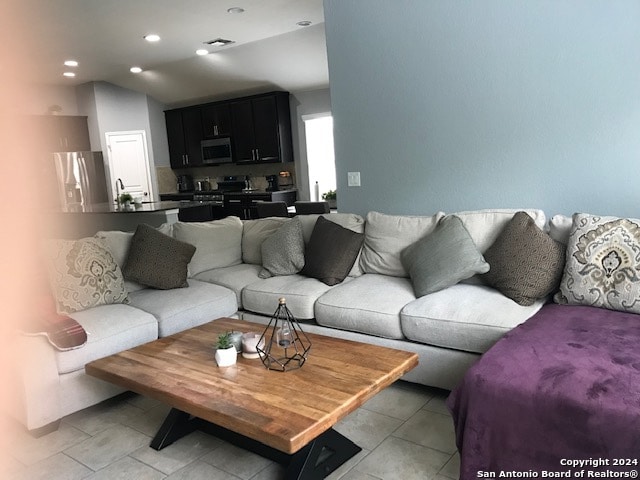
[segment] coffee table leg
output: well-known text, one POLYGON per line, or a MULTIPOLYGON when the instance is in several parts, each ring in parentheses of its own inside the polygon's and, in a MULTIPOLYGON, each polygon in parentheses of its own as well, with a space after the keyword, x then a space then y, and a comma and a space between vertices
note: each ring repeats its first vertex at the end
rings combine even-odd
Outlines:
POLYGON ((187 413, 177 409, 172 408, 150 444, 150 446, 156 450, 160 450, 186 435, 198 429, 200 421, 187 413))
POLYGON ((286 470, 285 477, 286 480, 308 480, 323 479, 352 457, 361 451, 361 447, 357 446, 356 444, 333 429, 329 429, 292 456, 289 464, 286 470))

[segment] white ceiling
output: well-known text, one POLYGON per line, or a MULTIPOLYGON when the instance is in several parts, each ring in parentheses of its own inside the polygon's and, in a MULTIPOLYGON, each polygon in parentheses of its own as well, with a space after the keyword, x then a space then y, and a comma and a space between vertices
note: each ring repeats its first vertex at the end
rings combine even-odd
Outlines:
POLYGON ((179 105, 207 99, 226 98, 234 95, 276 89, 292 91, 310 90, 329 87, 322 0, 32 0, 28 21, 38 46, 30 56, 38 82, 51 85, 76 85, 91 81, 105 81, 137 91, 143 92, 168 105, 179 105), (202 57, 195 54, 196 49, 206 47, 203 42, 220 37, 234 40, 234 44, 223 47, 210 47, 211 54, 202 57), (149 43, 142 38, 151 32, 161 36, 161 42, 149 43), (77 68, 71 69, 62 65, 66 59, 75 59, 80 63, 77 68), (229 14, 226 9, 237 6, 246 9, 242 14, 229 14), (135 64, 145 70, 140 74, 129 73, 129 68, 135 64), (67 70, 75 71, 77 76, 71 79, 61 76, 67 70), (312 21, 311 27, 300 27, 295 23, 302 20, 312 21))

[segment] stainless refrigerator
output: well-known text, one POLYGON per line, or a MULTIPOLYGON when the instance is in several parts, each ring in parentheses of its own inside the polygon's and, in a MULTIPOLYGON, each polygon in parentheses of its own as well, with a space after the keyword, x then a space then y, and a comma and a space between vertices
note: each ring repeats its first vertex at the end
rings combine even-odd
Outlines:
POLYGON ((59 206, 62 210, 72 210, 79 207, 108 201, 107 187, 102 152, 59 152, 53 154, 59 206))

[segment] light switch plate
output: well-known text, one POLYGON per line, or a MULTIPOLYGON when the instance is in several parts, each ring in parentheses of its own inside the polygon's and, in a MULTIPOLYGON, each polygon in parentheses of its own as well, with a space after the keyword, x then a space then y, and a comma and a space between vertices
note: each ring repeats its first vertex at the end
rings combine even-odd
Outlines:
POLYGON ((361 186, 360 173, 361 172, 348 172, 348 186, 361 186))

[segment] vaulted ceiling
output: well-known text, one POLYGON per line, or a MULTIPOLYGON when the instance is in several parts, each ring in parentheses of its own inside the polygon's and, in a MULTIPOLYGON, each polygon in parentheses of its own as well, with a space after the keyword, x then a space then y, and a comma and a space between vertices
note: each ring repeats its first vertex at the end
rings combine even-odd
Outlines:
POLYGON ((30 0, 27 19, 33 44, 29 58, 31 80, 50 85, 76 85, 91 81, 105 81, 137 91, 143 92, 168 105, 177 105, 272 89, 296 91, 324 88, 329 86, 322 0, 133 0, 125 1, 103 0, 65 0, 45 1, 30 0), (220 47, 207 46, 203 43, 217 38, 229 39, 235 43, 220 47), (158 34, 162 39, 154 43, 146 42, 143 37, 150 33, 158 34), (80 64, 76 67, 65 67, 63 63, 71 58, 80 64), (244 13, 227 13, 230 7, 242 7, 244 13), (196 55, 195 50, 205 48, 211 52, 203 56, 196 55), (137 74, 129 72, 131 66, 140 66, 143 71, 137 74), (63 72, 75 72, 75 78, 64 77, 63 72), (299 21, 311 22, 310 26, 298 26, 299 21))

